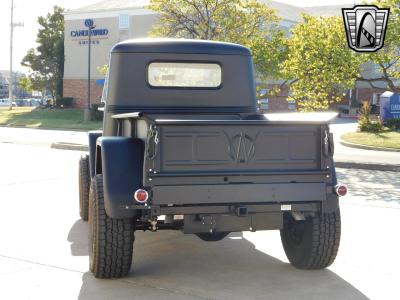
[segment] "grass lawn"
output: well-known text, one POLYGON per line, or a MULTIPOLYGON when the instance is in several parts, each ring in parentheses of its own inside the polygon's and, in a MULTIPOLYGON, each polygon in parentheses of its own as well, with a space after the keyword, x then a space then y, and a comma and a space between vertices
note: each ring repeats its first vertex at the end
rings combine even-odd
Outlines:
POLYGON ((97 121, 83 122, 83 110, 77 109, 34 109, 30 107, 14 107, 10 112, 7 108, 0 108, 0 125, 3 126, 37 128, 62 129, 71 129, 88 130, 99 129, 103 126, 101 121, 97 121))
POLYGON ((365 145, 372 146, 390 148, 395 148, 400 149, 400 131, 384 131, 386 132, 377 133, 361 132, 347 133, 342 136, 342 140, 352 143, 365 145))

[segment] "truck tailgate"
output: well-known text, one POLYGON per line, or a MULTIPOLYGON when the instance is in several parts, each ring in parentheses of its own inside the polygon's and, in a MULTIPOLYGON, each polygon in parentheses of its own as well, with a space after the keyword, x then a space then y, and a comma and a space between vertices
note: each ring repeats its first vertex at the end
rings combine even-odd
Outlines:
POLYGON ((158 128, 160 137, 159 148, 159 154, 155 162, 155 168, 160 173, 191 173, 212 172, 225 173, 248 172, 253 173, 257 172, 276 171, 283 172, 301 170, 321 170, 322 130, 320 125, 312 124, 280 125, 253 123, 244 121, 239 124, 232 124, 228 122, 217 124, 159 124, 158 128))

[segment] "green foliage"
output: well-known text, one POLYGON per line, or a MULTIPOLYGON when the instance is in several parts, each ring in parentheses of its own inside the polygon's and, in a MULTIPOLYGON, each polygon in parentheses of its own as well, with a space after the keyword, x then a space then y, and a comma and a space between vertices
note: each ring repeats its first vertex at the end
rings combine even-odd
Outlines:
POLYGON ((297 102, 301 110, 305 111, 324 110, 328 109, 330 104, 341 101, 346 91, 354 86, 356 78, 359 76, 359 68, 363 61, 361 57, 348 48, 342 19, 338 17, 321 18, 304 15, 304 22, 297 24, 292 31, 292 36, 288 42, 288 58, 282 65, 285 77, 294 81, 291 85, 292 97, 297 102))
POLYGON ((92 106, 92 116, 91 120, 94 121, 103 121, 104 113, 104 111, 98 109, 105 106, 104 105, 103 103, 93 103, 92 106))
POLYGON ((109 65, 107 64, 104 65, 100 67, 100 66, 97 67, 97 71, 104 76, 106 76, 108 72, 109 68, 109 65))
POLYGON ((372 121, 370 116, 371 112, 371 105, 368 101, 364 101, 359 113, 360 115, 358 125, 359 130, 362 132, 380 132, 384 130, 383 126, 380 122, 376 121, 372 121))
POLYGON ((369 132, 353 132, 344 134, 341 138, 343 140, 352 143, 365 145, 379 147, 400 149, 400 132, 394 131, 385 131, 377 133, 369 132))
POLYGON ((400 119, 389 119, 387 120, 386 121, 386 126, 393 130, 399 130, 400 128, 400 119))
POLYGON ((274 10, 256 0, 151 0, 149 8, 160 13, 160 18, 150 35, 158 37, 170 37, 215 40, 238 43, 249 47, 252 51, 257 72, 260 79, 277 78, 281 76, 279 65, 286 57, 286 33, 279 26, 279 19, 274 10))
POLYGON ((359 122, 359 130, 362 132, 374 132, 374 133, 378 132, 382 132, 384 129, 383 125, 380 122, 376 121, 372 121, 369 123, 363 123, 359 122))
POLYGON ((73 98, 71 97, 65 97, 58 99, 56 102, 56 106, 59 108, 71 108, 73 104, 73 98))
POLYGON ((83 110, 79 109, 73 109, 69 108, 63 109, 42 109, 38 108, 34 109, 30 107, 16 107, 11 111, 4 109, 0 109, 0 125, 36 128, 51 128, 55 129, 58 128, 71 129, 92 130, 96 130, 101 128, 103 122, 97 121, 83 122, 83 110))
POLYGON ((28 92, 32 92, 33 90, 32 82, 29 77, 24 76, 24 77, 21 78, 19 82, 19 86, 25 91, 28 92))
POLYGON ((62 82, 64 67, 64 23, 63 8, 56 6, 55 5, 53 13, 49 13, 44 17, 42 16, 37 19, 40 26, 36 41, 38 45, 36 49, 30 48, 20 64, 31 69, 31 73, 29 77, 32 85, 32 89, 40 91, 46 90, 51 92, 54 100, 62 97, 62 82))

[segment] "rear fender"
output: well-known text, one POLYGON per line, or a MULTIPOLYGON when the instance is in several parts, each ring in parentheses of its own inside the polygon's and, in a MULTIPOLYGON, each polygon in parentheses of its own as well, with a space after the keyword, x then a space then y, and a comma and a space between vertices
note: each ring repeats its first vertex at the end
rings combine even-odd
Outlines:
POLYGON ((124 137, 101 137, 96 141, 100 151, 96 156, 101 156, 98 160, 101 164, 101 168, 97 168, 103 173, 104 197, 105 209, 108 216, 112 218, 128 218, 135 217, 137 213, 135 210, 128 210, 124 209, 125 206, 134 204, 134 194, 136 190, 142 187, 144 148, 143 142, 139 139, 124 137))

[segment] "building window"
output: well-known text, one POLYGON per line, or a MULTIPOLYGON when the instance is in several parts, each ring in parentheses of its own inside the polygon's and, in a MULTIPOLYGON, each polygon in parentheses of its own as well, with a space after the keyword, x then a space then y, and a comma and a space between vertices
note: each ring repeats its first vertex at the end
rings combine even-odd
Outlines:
POLYGON ((222 81, 222 74, 221 65, 214 63, 194 63, 178 62, 174 63, 168 62, 153 62, 148 67, 148 83, 154 87, 169 87, 192 88, 220 88, 222 81))
POLYGON ((119 17, 119 29, 129 29, 130 23, 129 15, 127 14, 120 14, 119 17))
POLYGON ((296 101, 292 99, 288 100, 287 99, 288 105, 288 109, 291 110, 296 110, 296 101))

